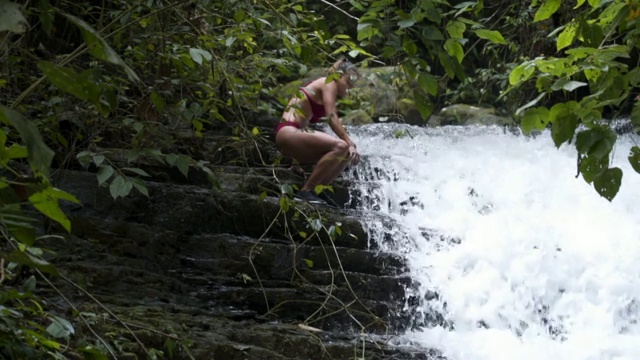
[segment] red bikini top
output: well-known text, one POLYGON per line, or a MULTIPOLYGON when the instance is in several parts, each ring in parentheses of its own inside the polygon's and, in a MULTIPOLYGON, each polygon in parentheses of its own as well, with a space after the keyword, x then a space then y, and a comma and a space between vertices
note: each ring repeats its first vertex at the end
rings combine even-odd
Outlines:
POLYGON ((311 107, 312 112, 312 116, 310 120, 311 123, 317 123, 322 121, 322 120, 326 115, 324 105, 314 102, 305 87, 301 87, 300 90, 304 93, 308 100, 311 107))

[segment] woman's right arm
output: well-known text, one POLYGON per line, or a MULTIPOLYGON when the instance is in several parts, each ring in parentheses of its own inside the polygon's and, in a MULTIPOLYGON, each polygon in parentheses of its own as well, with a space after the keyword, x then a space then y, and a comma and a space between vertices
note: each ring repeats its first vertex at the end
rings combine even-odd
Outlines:
POLYGON ((337 83, 333 82, 325 85, 323 92, 323 104, 328 118, 328 122, 331 128, 338 137, 346 142, 349 146, 349 157, 350 161, 353 165, 357 165, 361 159, 355 143, 351 139, 345 128, 343 127, 338 115, 336 102, 338 95, 337 83))

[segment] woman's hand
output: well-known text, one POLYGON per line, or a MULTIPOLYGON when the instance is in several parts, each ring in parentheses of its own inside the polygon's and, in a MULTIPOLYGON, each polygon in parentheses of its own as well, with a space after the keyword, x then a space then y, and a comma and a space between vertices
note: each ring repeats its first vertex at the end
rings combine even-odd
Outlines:
POLYGON ((360 155, 355 144, 351 144, 349 147, 349 156, 350 164, 355 165, 357 165, 360 161, 360 155))

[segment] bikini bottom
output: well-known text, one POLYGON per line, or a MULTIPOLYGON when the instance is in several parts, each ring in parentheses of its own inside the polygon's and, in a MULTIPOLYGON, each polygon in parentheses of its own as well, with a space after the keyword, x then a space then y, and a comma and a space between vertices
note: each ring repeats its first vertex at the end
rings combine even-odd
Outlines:
POLYGON ((292 126, 298 129, 300 129, 300 126, 298 122, 294 121, 285 121, 283 122, 279 122, 275 130, 275 134, 277 134, 281 128, 288 126, 292 126))

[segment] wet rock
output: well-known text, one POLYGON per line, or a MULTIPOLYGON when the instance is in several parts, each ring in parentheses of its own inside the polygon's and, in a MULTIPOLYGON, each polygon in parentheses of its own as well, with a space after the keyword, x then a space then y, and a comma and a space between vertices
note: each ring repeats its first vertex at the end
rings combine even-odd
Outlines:
MULTIPOLYGON (((57 170, 56 186, 75 195, 82 204, 64 203, 62 207, 72 222, 73 234, 62 234, 64 241, 49 239, 43 244, 57 253, 50 257, 67 280, 54 279, 56 285, 82 313, 95 319, 91 328, 109 340, 117 339, 119 355, 125 358, 147 358, 138 341, 147 349, 170 350, 174 359, 189 359, 187 351, 196 359, 352 359, 354 355, 369 359, 433 359, 441 356, 432 350, 392 345, 393 336, 407 329, 406 289, 412 286, 412 279, 407 275, 404 260, 398 255, 381 252, 359 220, 362 215, 357 209, 334 209, 301 204, 284 211, 281 205, 278 181, 297 181, 296 176, 282 169, 266 169, 229 165, 212 167, 222 186, 212 189, 204 175, 186 178, 169 167, 148 161, 137 164, 154 177, 146 183, 148 197, 139 193, 114 201, 107 187, 99 187, 94 172, 72 170, 57 170), (335 229, 329 234, 317 225, 335 229)), ((74 315, 67 302, 60 299, 59 307, 74 315)), ((89 331, 75 316, 80 334, 89 331)), ((347 185, 339 188, 349 195, 347 185)))

